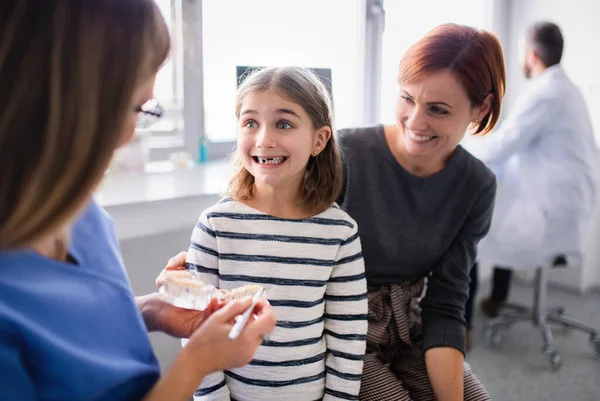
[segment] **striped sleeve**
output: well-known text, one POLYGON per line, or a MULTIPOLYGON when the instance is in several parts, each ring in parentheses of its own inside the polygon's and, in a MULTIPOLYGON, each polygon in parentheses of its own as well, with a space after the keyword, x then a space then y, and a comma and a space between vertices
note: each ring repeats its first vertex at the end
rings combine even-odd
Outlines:
POLYGON ((203 212, 193 230, 188 251, 186 262, 187 269, 197 271, 205 284, 209 284, 219 287, 219 255, 216 234, 212 228, 205 212, 203 212))
POLYGON ((361 244, 358 235, 356 223, 350 235, 341 246, 336 257, 336 262, 326 288, 325 303, 325 333, 327 345, 325 392, 324 400, 358 400, 363 362, 366 345, 367 323, 367 293, 364 263, 361 251, 361 244))
MULTIPOLYGON (((205 284, 210 284, 219 287, 219 256, 216 234, 212 229, 206 213, 202 213, 199 220, 194 228, 191 239, 186 261, 186 265, 187 269, 197 271, 205 284)), ((207 376, 203 381, 194 395, 194 400, 229 401, 230 397, 229 391, 225 381, 225 377, 223 372, 216 372, 207 376)))

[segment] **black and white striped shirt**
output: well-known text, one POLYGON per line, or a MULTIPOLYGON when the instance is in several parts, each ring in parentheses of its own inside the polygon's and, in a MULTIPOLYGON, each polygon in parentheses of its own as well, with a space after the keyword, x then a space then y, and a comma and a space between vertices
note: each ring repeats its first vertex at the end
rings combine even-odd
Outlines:
POLYGON ((187 260, 188 269, 194 269, 201 273, 204 282, 225 289, 231 289, 247 284, 258 284, 264 287, 277 319, 277 327, 270 337, 258 350, 253 361, 245 367, 208 375, 194 396, 195 400, 287 400, 358 400, 367 329, 367 299, 364 266, 356 222, 335 204, 321 214, 305 219, 284 219, 271 216, 231 199, 224 200, 203 212, 193 232, 187 260))

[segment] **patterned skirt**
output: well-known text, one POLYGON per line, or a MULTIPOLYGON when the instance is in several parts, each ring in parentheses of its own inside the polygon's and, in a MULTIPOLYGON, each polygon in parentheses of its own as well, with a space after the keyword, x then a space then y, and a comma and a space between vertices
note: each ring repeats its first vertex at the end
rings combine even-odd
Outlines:
MULTIPOLYGON (((369 312, 368 317, 367 351, 365 356, 359 400, 370 401, 436 401, 427 373, 422 340, 421 315, 419 300, 424 288, 424 279, 415 282, 397 285, 369 286, 368 293, 369 312)), ((470 365, 464 363, 464 399, 468 401, 478 401, 491 400, 490 396, 471 370, 470 365)))

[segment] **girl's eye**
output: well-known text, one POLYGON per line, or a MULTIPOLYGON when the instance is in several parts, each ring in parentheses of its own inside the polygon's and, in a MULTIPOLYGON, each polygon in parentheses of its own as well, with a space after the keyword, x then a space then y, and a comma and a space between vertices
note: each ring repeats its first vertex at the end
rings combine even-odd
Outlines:
POLYGON ((402 100, 403 98, 405 102, 411 104, 413 103, 412 99, 406 96, 401 96, 402 100))
POLYGON ((434 105, 431 109, 432 112, 437 115, 448 115, 449 113, 448 111, 442 108, 435 106, 434 105))
POLYGON ((258 127, 258 123, 257 122, 253 120, 248 120, 250 121, 245 122, 244 126, 245 128, 254 129, 258 127))
POLYGON ((277 128, 283 130, 287 130, 293 128, 291 124, 289 122, 285 121, 281 121, 277 123, 277 128))

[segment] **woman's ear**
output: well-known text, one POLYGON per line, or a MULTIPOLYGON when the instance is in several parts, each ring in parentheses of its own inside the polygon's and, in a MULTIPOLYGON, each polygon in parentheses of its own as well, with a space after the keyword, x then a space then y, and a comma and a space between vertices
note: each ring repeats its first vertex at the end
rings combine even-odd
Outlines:
POLYGON ((324 126, 316 131, 312 155, 315 156, 322 152, 325 148, 327 144, 331 137, 332 133, 330 126, 324 126))
POLYGON ((476 110, 475 116, 474 116, 473 120, 478 122, 482 121, 485 116, 490 112, 492 104, 494 100, 494 95, 491 93, 487 95, 482 103, 476 110))

